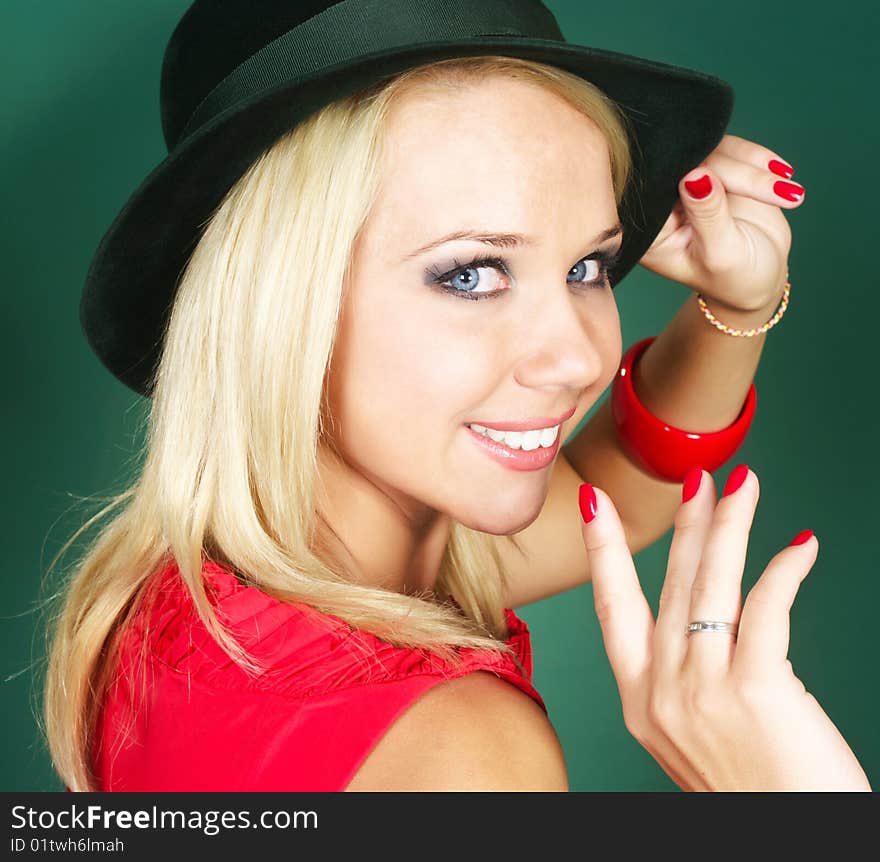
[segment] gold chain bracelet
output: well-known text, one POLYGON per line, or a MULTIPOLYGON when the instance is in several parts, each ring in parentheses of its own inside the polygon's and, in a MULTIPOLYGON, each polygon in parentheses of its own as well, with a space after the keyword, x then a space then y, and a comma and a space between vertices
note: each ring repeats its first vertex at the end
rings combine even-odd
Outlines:
POLYGON ((739 337, 752 337, 765 332, 777 324, 787 309, 790 292, 789 272, 787 273, 784 291, 780 306, 770 320, 758 328, 745 331, 728 327, 717 319, 709 309, 701 293, 696 294, 699 306, 711 324, 726 334, 739 337))

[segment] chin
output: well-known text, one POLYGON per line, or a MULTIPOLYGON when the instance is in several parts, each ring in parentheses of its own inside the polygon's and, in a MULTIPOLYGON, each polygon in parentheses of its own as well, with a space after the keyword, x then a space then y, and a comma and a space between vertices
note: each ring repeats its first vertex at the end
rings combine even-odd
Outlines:
POLYGON ((471 529, 498 536, 516 534, 527 527, 536 520, 542 509, 545 499, 541 498, 527 508, 525 505, 511 510, 484 510, 477 512, 461 512, 453 517, 459 522, 471 529))

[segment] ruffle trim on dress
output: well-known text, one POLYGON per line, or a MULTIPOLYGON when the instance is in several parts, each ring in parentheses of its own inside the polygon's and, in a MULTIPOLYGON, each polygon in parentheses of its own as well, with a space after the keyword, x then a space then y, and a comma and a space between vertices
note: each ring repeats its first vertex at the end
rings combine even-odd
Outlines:
POLYGON ((457 647, 462 663, 457 667, 425 649, 398 647, 304 603, 285 602, 240 581, 232 572, 210 560, 202 565, 207 594, 218 615, 244 647, 266 670, 256 677, 235 663, 213 638, 201 620, 175 562, 158 574, 146 594, 146 606, 138 610, 123 640, 122 657, 140 655, 139 647, 146 636, 152 657, 170 671, 181 673, 217 690, 261 690, 296 698, 314 696, 350 686, 370 685, 421 673, 456 678, 476 669, 489 670, 527 692, 547 710, 532 683, 532 655, 528 625, 510 608, 504 608, 509 634, 507 641, 522 666, 522 671, 512 657, 487 649, 457 647))

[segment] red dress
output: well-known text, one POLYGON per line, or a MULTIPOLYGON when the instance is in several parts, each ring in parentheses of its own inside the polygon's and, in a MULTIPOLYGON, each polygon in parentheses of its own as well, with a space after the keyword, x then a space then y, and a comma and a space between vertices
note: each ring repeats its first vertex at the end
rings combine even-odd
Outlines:
POLYGON ((478 670, 489 670, 531 696, 546 711, 546 705, 531 683, 532 659, 528 626, 510 609, 505 609, 510 636, 508 640, 525 671, 520 670, 513 659, 484 649, 458 648, 465 661, 459 669, 426 651, 397 647, 309 606, 282 602, 256 588, 246 586, 220 565, 208 562, 203 568, 209 596, 221 619, 233 625, 237 638, 268 670, 259 677, 250 677, 216 644, 201 621, 174 564, 159 574, 148 624, 142 607, 122 639, 118 667, 99 716, 95 762, 101 791, 343 791, 369 753, 396 718, 423 693, 439 683, 478 670), (144 637, 147 645, 146 676, 136 680, 133 672, 144 637), (141 694, 141 708, 132 710, 130 700, 133 689, 141 694))

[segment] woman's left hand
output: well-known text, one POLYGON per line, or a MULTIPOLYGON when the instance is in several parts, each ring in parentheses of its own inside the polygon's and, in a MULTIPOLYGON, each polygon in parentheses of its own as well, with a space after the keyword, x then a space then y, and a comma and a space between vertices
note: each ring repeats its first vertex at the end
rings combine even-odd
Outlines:
MULTIPOLYGON (((802 203, 804 194, 801 186, 786 178, 785 162, 773 151, 738 136, 726 135, 719 144, 701 164, 686 174, 679 183, 679 199, 659 234, 639 263, 649 270, 700 292, 716 306, 750 313, 779 303, 785 286, 792 232, 781 209, 794 209, 802 203), (701 199, 692 198, 686 185, 704 176, 711 182, 711 192, 701 199), (782 174, 771 171, 771 161, 782 174), (780 195, 787 191, 791 201, 780 195)), ((705 187, 705 179, 696 185, 705 187)))

